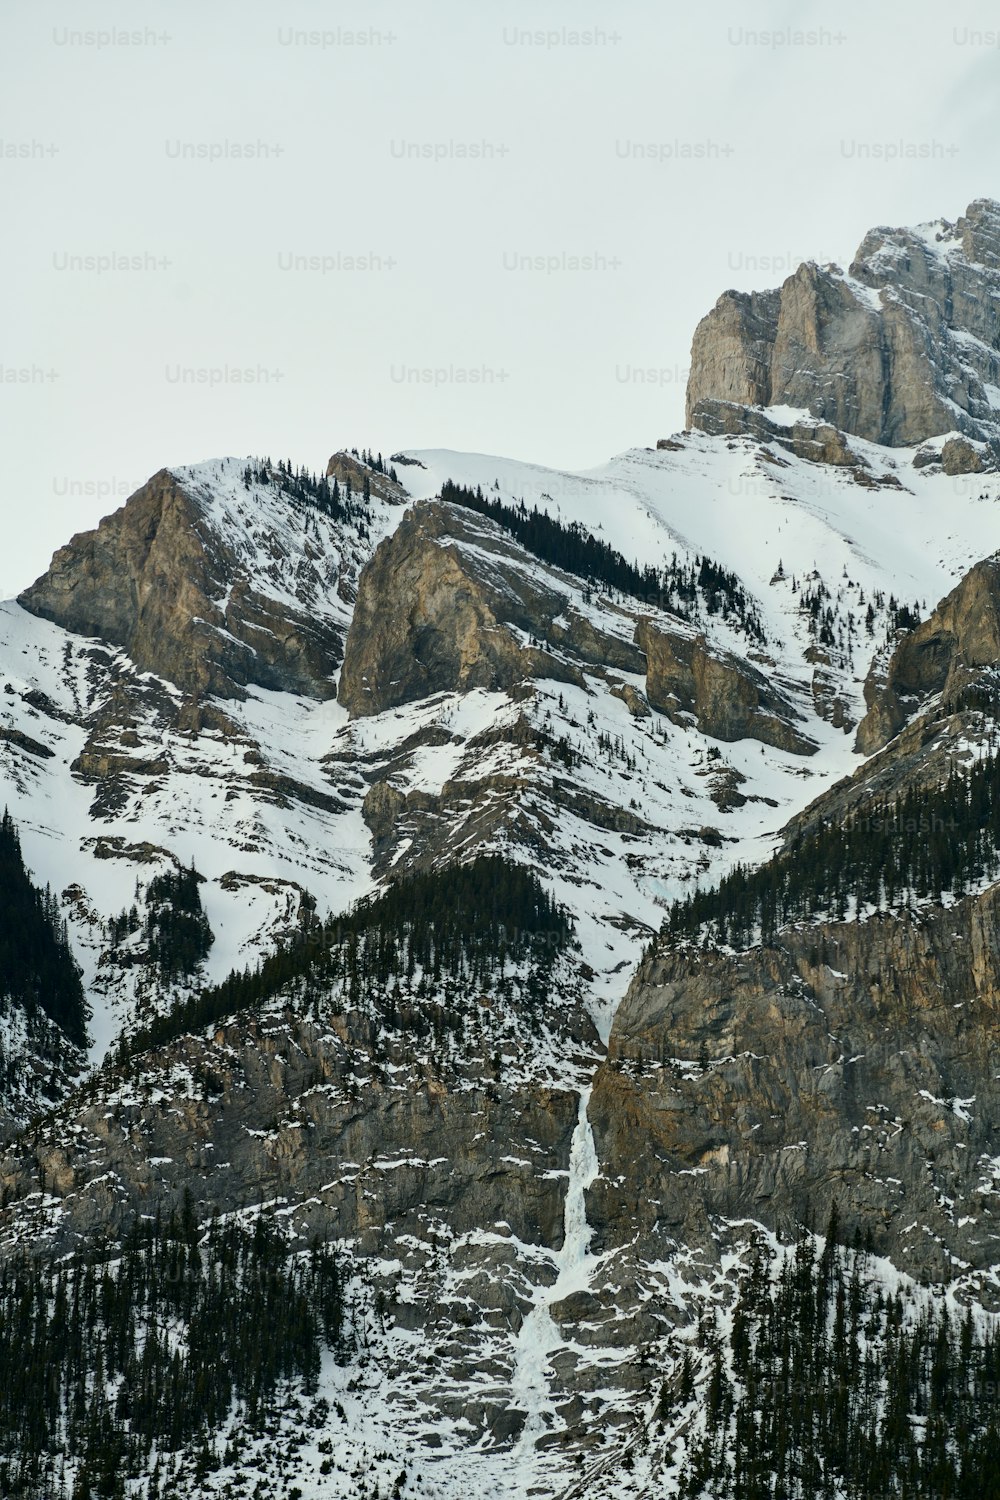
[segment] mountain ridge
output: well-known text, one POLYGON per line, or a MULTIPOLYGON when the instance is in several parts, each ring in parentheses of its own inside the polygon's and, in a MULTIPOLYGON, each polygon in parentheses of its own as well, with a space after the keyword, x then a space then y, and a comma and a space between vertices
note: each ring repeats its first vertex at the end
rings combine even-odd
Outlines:
MULTIPOLYGON (((953 1349, 930 1319, 971 1317, 985 1371, 999 1297, 992 1134, 998 890, 970 804, 949 843, 960 877, 934 889, 919 829, 907 831, 879 871, 836 862, 863 821, 918 807, 991 765, 998 735, 1000 476, 993 465, 988 346, 968 358, 957 408, 910 358, 931 325, 914 311, 919 277, 969 303, 949 325, 943 380, 1000 275, 1000 211, 983 199, 955 227, 871 233, 848 274, 813 267, 744 305, 727 293, 696 333, 691 429, 579 475, 492 456, 423 449, 382 458, 340 449, 321 478, 290 463, 231 458, 160 472, 0 614, 0 777, 35 885, 53 887, 93 1009, 90 1075, 60 1073, 31 1027, 9 1027, 12 1066, 29 1084, 8 1097, 0 1166, 0 1260, 57 1276, 136 1276, 136 1248, 155 1223, 149 1258, 203 1256, 208 1288, 226 1224, 246 1226, 301 1271, 313 1241, 334 1248, 350 1295, 338 1313, 336 1349, 315 1350, 262 1411, 241 1410, 201 1443, 137 1431, 124 1384, 113 1386, 114 1432, 69 1455, 69 1482, 114 1483, 131 1500, 271 1490, 281 1500, 393 1493, 639 1497, 744 1485, 731 1466, 755 1408, 741 1327, 766 1359, 765 1323, 804 1285, 830 1325, 813 1333, 829 1366, 864 1335, 887 1390, 899 1391, 898 1328, 953 1349), (827 405, 822 372, 848 345, 817 336, 799 388, 765 388, 778 335, 796 349, 808 305, 822 328, 856 326, 855 395, 827 405), (809 893, 776 921, 682 922, 750 882, 809 893), (877 390, 865 365, 890 326, 902 352, 877 390), (733 1453, 712 1445, 736 1421, 733 1453)), ((796 1449, 794 1491, 871 1500, 866 1476, 820 1475, 796 1449)), ((56 1437, 49 1453, 9 1459, 29 1500, 60 1484, 56 1437)), ((908 1464, 952 1462, 929 1428, 913 1437, 908 1464)), ((830 1392, 810 1367, 800 1406, 815 1415, 830 1392)))

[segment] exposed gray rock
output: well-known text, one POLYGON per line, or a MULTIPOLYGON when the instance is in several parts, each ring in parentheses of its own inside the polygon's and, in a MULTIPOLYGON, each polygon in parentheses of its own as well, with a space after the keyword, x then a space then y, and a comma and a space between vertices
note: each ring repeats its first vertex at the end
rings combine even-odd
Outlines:
POLYGON ((634 718, 648 718, 651 712, 648 701, 640 691, 630 684, 622 683, 611 686, 611 693, 622 700, 634 718))
POLYGON ((652 708, 679 723, 691 715, 701 730, 721 740, 730 741, 748 737, 799 754, 812 754, 817 745, 794 726, 799 716, 790 700, 750 663, 709 647, 703 635, 685 627, 670 632, 648 618, 638 624, 635 638, 647 657, 647 698, 652 708))
POLYGON ((629 641, 601 630, 571 604, 574 583, 532 557, 491 521, 455 506, 434 502, 410 509, 393 535, 380 544, 361 577, 340 680, 339 699, 356 718, 438 693, 479 689, 506 691, 535 677, 581 684, 586 667, 610 667, 633 672, 644 670, 644 657, 629 641))
POLYGON ((342 656, 343 628, 328 612, 315 609, 315 578, 303 595, 301 608, 289 606, 286 588, 271 594, 261 578, 248 574, 226 538, 209 524, 199 497, 167 469, 159 471, 116 512, 103 520, 96 530, 80 534, 56 553, 48 572, 19 597, 23 607, 70 630, 124 648, 139 667, 163 676, 188 693, 240 698, 247 684, 326 697, 334 696, 332 676, 342 656))
POLYGON ((829 424, 816 421, 798 420, 788 424, 779 423, 760 410, 712 397, 704 397, 698 403, 695 425, 713 435, 747 435, 762 443, 772 443, 810 462, 867 469, 867 463, 851 449, 843 433, 829 424))
POLYGON ((892 446, 916 444, 932 436, 955 430, 985 440, 998 432, 998 416, 988 390, 1000 382, 1000 204, 978 199, 957 222, 903 229, 878 228, 867 233, 847 274, 837 267, 805 263, 778 289, 761 293, 726 292, 695 330, 687 395, 687 424, 713 430, 712 401, 754 406, 785 405, 801 409, 847 433, 892 446))
POLYGON ((621 1246, 654 1231, 704 1241, 711 1215, 756 1219, 784 1232, 812 1216, 821 1225, 836 1201, 846 1233, 871 1231, 876 1248, 913 1273, 946 1280, 953 1272, 953 1258, 981 1268, 996 1259, 990 1224, 998 1208, 991 1163, 1000 1090, 992 1060, 1000 986, 1000 892, 997 888, 948 910, 786 930, 777 946, 734 955, 659 947, 645 960, 615 1018, 607 1063, 601 1067, 590 1110, 603 1172, 588 1201, 603 1246, 621 1246))
POLYGON ((987 466, 981 454, 967 439, 955 438, 947 441, 942 447, 940 459, 942 469, 945 474, 952 475, 983 472, 987 466))
MULTIPOLYGON (((356 1012, 313 1020, 287 1011, 258 1021, 247 1015, 217 1030, 213 1039, 187 1038, 142 1060, 141 1076, 117 1098, 77 1096, 58 1130, 42 1130, 11 1145, 0 1159, 0 1180, 8 1223, 31 1208, 20 1201, 43 1181, 63 1202, 47 1248, 70 1249, 91 1235, 119 1232, 156 1201, 168 1213, 190 1187, 202 1213, 224 1211, 284 1194, 296 1202, 310 1233, 360 1240, 368 1254, 393 1251, 396 1236, 417 1228, 430 1207, 458 1234, 502 1222, 521 1240, 558 1249, 562 1241, 564 1173, 579 1100, 573 1090, 493 1078, 485 1057, 460 1069, 425 1065, 387 1049, 395 1066, 386 1073, 387 1038, 356 1012)), ((591 1027, 586 1043, 597 1044, 591 1027)))
POLYGON ((857 731, 857 749, 869 755, 889 742, 928 694, 942 693, 946 698, 960 687, 970 672, 1000 663, 1000 561, 991 557, 977 564, 926 620, 901 637, 887 662, 882 658, 874 664, 865 685, 866 714, 857 731))

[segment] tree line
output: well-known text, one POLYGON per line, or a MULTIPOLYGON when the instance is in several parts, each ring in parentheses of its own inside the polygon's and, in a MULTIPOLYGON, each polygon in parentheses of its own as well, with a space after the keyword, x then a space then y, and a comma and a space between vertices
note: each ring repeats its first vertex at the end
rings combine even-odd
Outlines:
POLYGON ((33 884, 24 863, 18 831, 6 808, 0 821, 0 999, 8 999, 32 1014, 43 1011, 76 1046, 86 1046, 88 1011, 79 968, 73 956, 66 923, 61 914, 57 898, 47 886, 43 892, 33 884))
POLYGON ((357 1001, 366 990, 398 980, 432 987, 448 980, 486 989, 511 966, 531 965, 529 996, 542 1000, 555 957, 572 941, 573 923, 567 911, 547 892, 533 871, 490 853, 463 864, 400 879, 383 892, 359 901, 351 911, 323 921, 307 915, 298 933, 255 967, 232 972, 222 983, 201 990, 136 1032, 119 1054, 119 1061, 264 1003, 297 981, 306 981, 315 996, 342 985, 349 1000, 357 1001))
POLYGON ((155 1500, 172 1454, 199 1452, 202 1475, 218 1466, 209 1439, 235 1414, 250 1431, 259 1430, 284 1382, 298 1382, 306 1395, 315 1394, 323 1349, 349 1357, 344 1267, 334 1250, 316 1245, 294 1256, 266 1214, 247 1227, 234 1219, 198 1226, 188 1193, 181 1210, 166 1220, 139 1220, 106 1258, 82 1257, 50 1267, 30 1258, 7 1261, 0 1269, 0 1492, 14 1500, 122 1500, 127 1479, 150 1475, 146 1496, 155 1500))
POLYGON ((758 612, 736 575, 704 555, 686 563, 674 556, 664 568, 633 563, 575 521, 567 525, 535 506, 529 511, 522 500, 515 506, 484 496, 481 486, 474 491, 448 480, 442 485, 441 499, 492 519, 541 560, 594 584, 602 585, 688 620, 696 618, 702 605, 710 616, 717 615, 735 625, 761 645, 766 639, 758 612))
POLYGON ((395 467, 385 462, 380 451, 374 455, 370 449, 364 449, 359 453, 358 448, 351 448, 350 452, 357 459, 375 472, 383 475, 398 484, 398 476, 395 467))
MULTIPOLYGON (((805 1232, 774 1275, 773 1251, 756 1248, 727 1329, 702 1326, 700 1340, 709 1378, 701 1394, 702 1431, 690 1448, 680 1486, 683 1500, 967 1500, 996 1500, 1000 1495, 1000 1342, 991 1319, 978 1321, 971 1310, 958 1317, 941 1303, 922 1310, 865 1270, 867 1259, 856 1242, 853 1252, 837 1244, 836 1210, 822 1250, 805 1232)), ((664 1423, 692 1394, 690 1355, 677 1380, 662 1389, 658 1416, 664 1423)))
POLYGON ((962 895, 984 879, 1000 876, 1000 761, 993 751, 967 769, 951 764, 944 782, 937 787, 911 788, 894 800, 875 799, 852 811, 845 821, 827 821, 813 831, 795 836, 789 846, 757 869, 738 864, 714 889, 696 892, 672 906, 661 930, 668 940, 701 939, 738 948, 773 943, 780 928, 795 922, 822 919, 841 921, 866 909, 891 911, 918 899, 940 900, 945 894, 962 895))
POLYGON ((118 948, 127 937, 141 932, 147 947, 148 958, 162 982, 168 983, 193 975, 210 952, 214 936, 202 905, 199 888, 204 878, 192 865, 167 871, 151 880, 146 892, 146 916, 141 920, 136 904, 114 917, 108 922, 108 936, 112 948, 118 948))
POLYGON ((351 521, 357 523, 360 533, 365 534, 365 523, 371 518, 366 507, 370 496, 366 478, 361 497, 354 491, 349 477, 343 491, 335 476, 332 483, 324 476, 318 476, 302 466, 295 470, 290 460, 279 460, 277 466, 272 465, 270 458, 251 460, 245 466, 241 476, 244 488, 248 491, 254 483, 263 486, 274 486, 291 499, 301 504, 313 507, 335 521, 351 521))

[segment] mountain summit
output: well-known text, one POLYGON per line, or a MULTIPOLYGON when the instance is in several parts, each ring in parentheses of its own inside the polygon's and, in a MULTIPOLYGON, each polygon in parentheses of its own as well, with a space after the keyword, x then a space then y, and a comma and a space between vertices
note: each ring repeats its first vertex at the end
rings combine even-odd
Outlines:
POLYGON ((980 1500, 994 1492, 1000 1295, 997 1025, 1000 1012, 1000 485, 995 449, 999 209, 982 200, 955 225, 872 231, 848 272, 805 265, 778 292, 725 295, 696 333, 689 429, 579 474, 479 453, 335 451, 322 475, 266 458, 225 458, 159 472, 99 526, 60 549, 46 575, 0 613, 0 1491, 16 1500, 236 1499, 643 1500, 901 1500, 913 1494, 980 1500))
POLYGON ((910 228, 874 228, 865 236, 848 270, 806 261, 777 289, 755 292, 726 291, 695 330, 687 395, 687 423, 710 432, 739 426, 739 416, 719 406, 782 406, 803 410, 845 432, 886 446, 911 446, 938 435, 956 431, 983 442, 1000 436, 1000 203, 979 198, 955 224, 942 220, 910 228))

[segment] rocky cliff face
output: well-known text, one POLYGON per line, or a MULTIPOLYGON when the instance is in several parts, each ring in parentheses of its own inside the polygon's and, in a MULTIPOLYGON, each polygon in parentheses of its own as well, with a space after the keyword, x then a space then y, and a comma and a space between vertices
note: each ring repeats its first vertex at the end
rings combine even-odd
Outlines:
POLYGON ((870 1231, 878 1249, 911 1272, 946 1280, 957 1268, 993 1265, 999 1204, 993 1124, 1000 1101, 991 1061, 1000 1007, 1000 897, 995 889, 949 910, 787 930, 777 946, 734 955, 659 949, 644 961, 619 1012, 591 1107, 603 1173, 592 1210, 604 1243, 621 1244, 630 1234, 706 1235, 709 1217, 751 1217, 783 1232, 813 1214, 824 1224, 835 1201, 848 1233, 870 1231))
POLYGON ((750 738, 799 754, 813 753, 817 746, 796 726, 800 716, 790 698, 755 665, 709 647, 703 635, 674 628, 667 630, 648 620, 640 620, 635 637, 645 653, 647 662, 646 695, 650 706, 678 722, 690 716, 705 733, 724 742, 750 738))
POLYGON ((989 557, 972 569, 926 620, 902 635, 887 661, 876 661, 864 687, 868 711, 858 727, 857 748, 869 756, 887 744, 928 696, 939 694, 948 702, 974 683, 983 668, 992 669, 1000 662, 1000 562, 989 557))
MULTIPOLYGON (((392 987, 337 987, 322 965, 272 998, 124 1064, 109 1060, 82 1089, 55 1078, 62 1101, 8 1141, 0 1158, 0 1250, 51 1257, 119 1235, 144 1215, 169 1215, 190 1192, 198 1217, 269 1209, 297 1235, 335 1242, 357 1270, 358 1356, 323 1387, 358 1417, 336 1450, 338 1494, 370 1486, 370 1453, 408 1449, 439 1490, 634 1497, 671 1489, 641 1467, 662 1394, 694 1350, 699 1400, 710 1373, 693 1330, 731 1300, 745 1240, 824 1223, 831 1204, 901 1268, 989 1296, 999 1182, 993 1145, 1000 902, 995 888, 953 905, 783 931, 774 946, 735 953, 651 943, 667 903, 808 828, 939 779, 995 731, 985 688, 1000 657, 1000 582, 995 561, 980 562, 956 590, 953 577, 989 549, 996 481, 977 441, 909 468, 824 420, 744 410, 740 387, 700 406, 718 425, 579 477, 451 453, 404 466, 414 501, 370 480, 371 506, 337 520, 223 464, 160 475, 96 532, 71 544, 19 607, 0 608, 0 772, 40 883, 53 883, 111 1039, 300 934, 309 915, 343 912, 374 889, 493 850, 534 869, 574 917, 578 942, 543 986, 509 970, 443 987, 429 970, 392 987), (444 477, 580 525, 631 561, 679 564, 688 619, 662 603, 546 564, 490 519, 437 500, 444 477), (143 896, 149 875, 194 859, 215 941, 209 969, 170 989, 144 970, 139 935, 113 945, 108 921, 143 896), (928 621, 882 648, 894 614, 885 599, 948 595, 928 621), (697 581, 702 559, 739 578, 748 615, 697 581), (873 656, 885 659, 869 682, 863 763, 843 731, 861 716, 861 686, 873 656), (338 702, 328 695, 344 638, 338 702)), ((759 390, 778 293, 733 317, 740 379, 759 390)), ((365 465, 339 454, 329 476, 363 494, 365 465)))
POLYGON ((122 1235, 149 1211, 179 1212, 187 1193, 200 1216, 241 1212, 250 1201, 285 1204, 293 1233, 351 1247, 351 1255, 367 1265, 368 1296, 377 1295, 381 1328, 388 1323, 403 1335, 398 1348, 380 1352, 382 1368, 402 1385, 396 1421, 411 1430, 454 1417, 478 1440, 510 1440, 526 1420, 511 1392, 517 1336, 536 1296, 555 1280, 554 1264, 565 1242, 564 1202, 572 1140, 578 1124, 580 1081, 592 1071, 600 1047, 580 999, 579 964, 571 958, 561 964, 543 1001, 525 1002, 512 975, 503 1004, 495 994, 452 993, 449 1004, 467 1008, 467 1024, 443 1016, 438 997, 369 989, 354 1003, 339 987, 303 1007, 303 994, 288 994, 258 1011, 108 1071, 63 1114, 15 1141, 0 1160, 0 1241, 31 1233, 36 1251, 62 1255, 92 1244, 94 1236, 122 1235), (412 1345, 417 1334, 442 1344, 432 1370, 414 1369, 412 1345))
MULTIPOLYGON (((361 1241, 368 1252, 389 1255, 398 1236, 419 1227, 422 1211, 432 1207, 460 1235, 502 1220, 518 1240, 559 1249, 563 1230, 559 1169, 565 1169, 579 1099, 568 1074, 565 1086, 531 1068, 534 1040, 508 1014, 491 1017, 489 1046, 443 1060, 404 1032, 394 1037, 385 1015, 338 1004, 316 1015, 274 1005, 260 1018, 245 1017, 198 1040, 188 1039, 121 1070, 112 1089, 83 1094, 69 1131, 44 1129, 15 1143, 4 1159, 2 1182, 5 1206, 24 1199, 40 1181, 60 1199, 61 1211, 40 1234, 59 1252, 76 1248, 104 1224, 121 1233, 151 1199, 179 1208, 185 1186, 197 1181, 198 1199, 213 1212, 233 1212, 255 1192, 261 1201, 284 1193, 301 1206, 312 1233, 361 1241), (156 1095, 173 1100, 171 1107, 155 1107, 156 1095)), ((590 1062, 599 1043, 585 1013, 564 992, 553 996, 545 1017, 571 1061, 590 1062)))
POLYGON ((366 486, 372 496, 400 505, 406 501, 407 492, 403 484, 389 474, 374 468, 354 454, 343 450, 339 450, 330 456, 324 476, 329 480, 336 479, 344 493, 349 488, 354 496, 363 496, 366 486))
POLYGON ((321 512, 296 505, 274 485, 243 486, 239 464, 234 460, 200 469, 159 472, 118 511, 56 553, 49 571, 21 596, 22 607, 70 630, 124 648, 140 668, 158 673, 189 694, 239 699, 248 684, 330 698, 335 693, 332 677, 340 660, 357 567, 355 527, 333 525, 321 512))
POLYGON ((380 546, 362 577, 340 677, 339 698, 354 717, 367 716, 442 692, 509 691, 541 678, 582 686, 587 676, 603 679, 616 672, 645 675, 645 701, 632 684, 617 684, 617 695, 629 694, 633 712, 641 717, 650 707, 675 721, 693 720, 703 733, 727 742, 750 737, 798 753, 811 753, 816 746, 798 726, 801 716, 790 695, 747 660, 708 644, 705 634, 674 617, 648 617, 630 600, 599 617, 581 604, 580 582, 539 563, 494 524, 450 505, 426 504, 408 513, 398 530, 380 546), (396 601, 394 610, 384 608, 388 597, 396 601))
POLYGON ((1000 368, 1000 206, 991 200, 976 200, 955 224, 940 222, 913 230, 877 228, 865 237, 848 271, 806 262, 777 290, 760 293, 726 292, 695 330, 687 395, 687 424, 717 431, 719 417, 712 402, 802 408, 845 432, 888 446, 909 446, 955 429, 979 440, 993 440, 998 432, 1000 368))
POLYGON ((340 678, 339 700, 355 716, 370 715, 441 692, 504 691, 537 677, 581 684, 586 667, 601 666, 641 673, 645 658, 629 641, 598 626, 572 606, 579 584, 541 565, 492 523, 452 505, 426 504, 409 512, 397 530, 379 547, 361 580, 340 678))
MULTIPOLYGON (((698 427, 713 435, 747 435, 760 442, 783 449, 806 461, 852 468, 860 482, 865 482, 868 465, 864 458, 852 450, 843 432, 827 423, 810 419, 799 419, 784 423, 775 420, 760 410, 748 408, 724 397, 704 396, 698 402, 698 427)), ((939 461, 936 453, 933 461, 939 461)))

